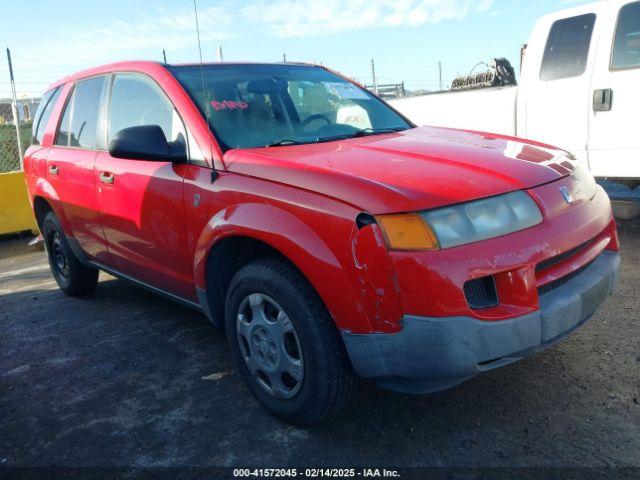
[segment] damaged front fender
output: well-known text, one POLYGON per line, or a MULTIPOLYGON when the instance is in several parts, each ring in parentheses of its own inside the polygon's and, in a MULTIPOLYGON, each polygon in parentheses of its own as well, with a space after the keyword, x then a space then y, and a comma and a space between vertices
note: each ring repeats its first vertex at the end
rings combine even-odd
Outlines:
POLYGON ((400 321, 403 313, 402 308, 399 282, 380 229, 376 223, 368 223, 355 230, 351 242, 351 252, 354 271, 354 276, 360 301, 374 332, 394 333, 400 331, 402 327, 400 321))

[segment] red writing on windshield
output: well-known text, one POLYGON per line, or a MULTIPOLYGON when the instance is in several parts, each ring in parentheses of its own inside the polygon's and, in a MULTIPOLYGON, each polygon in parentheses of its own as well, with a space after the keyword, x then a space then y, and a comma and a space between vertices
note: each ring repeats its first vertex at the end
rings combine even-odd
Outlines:
POLYGON ((225 101, 212 101, 210 102, 213 107, 216 111, 227 109, 244 109, 248 108, 248 103, 243 101, 223 100, 225 101))

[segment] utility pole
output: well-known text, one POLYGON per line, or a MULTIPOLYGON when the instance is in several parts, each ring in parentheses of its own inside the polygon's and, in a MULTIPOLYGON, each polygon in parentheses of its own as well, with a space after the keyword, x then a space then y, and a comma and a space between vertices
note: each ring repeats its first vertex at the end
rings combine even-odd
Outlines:
POLYGON ((376 94, 378 94, 378 88, 376 76, 375 72, 375 68, 374 59, 371 59, 371 69, 372 77, 374 92, 376 94))
POLYGON ((163 56, 164 64, 167 64, 167 61, 165 49, 162 50, 163 56))
POLYGON ((287 59, 286 61, 286 53, 283 53, 282 60, 283 63, 286 63, 287 59))
POLYGON ((222 47, 221 44, 218 48, 217 57, 219 62, 223 62, 223 54, 222 47))
POLYGON ((21 170, 23 170, 23 155, 20 135, 19 118, 18 110, 17 105, 17 97, 16 93, 14 76, 13 72, 11 56, 9 48, 6 49, 9 70, 12 95, 12 111, 16 129, 16 134, 18 151, 21 170))
POLYGON ((443 91, 442 69, 442 62, 440 61, 438 62, 439 80, 439 90, 442 91, 443 91))

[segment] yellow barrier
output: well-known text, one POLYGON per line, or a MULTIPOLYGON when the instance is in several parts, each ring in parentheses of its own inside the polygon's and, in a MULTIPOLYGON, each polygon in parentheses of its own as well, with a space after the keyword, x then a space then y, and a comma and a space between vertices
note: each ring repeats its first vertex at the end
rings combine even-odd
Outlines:
POLYGON ((29 200, 23 172, 14 172, 12 173, 0 173, 0 235, 14 233, 29 230, 37 233, 38 229, 29 200))

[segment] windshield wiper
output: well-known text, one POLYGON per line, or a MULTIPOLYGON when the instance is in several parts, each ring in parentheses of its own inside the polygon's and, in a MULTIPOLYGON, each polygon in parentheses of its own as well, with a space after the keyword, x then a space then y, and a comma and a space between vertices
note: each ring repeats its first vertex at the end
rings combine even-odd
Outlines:
POLYGON ((382 128, 376 129, 370 127, 364 128, 357 131, 351 135, 351 138, 361 137, 363 136, 379 134, 392 133, 407 130, 407 127, 400 127, 382 128))
POLYGON ((310 143, 309 142, 305 142, 288 139, 281 139, 272 142, 264 146, 267 147, 285 146, 292 145, 298 145, 306 143, 310 143))
POLYGON ((360 137, 371 135, 388 133, 392 133, 401 131, 409 129, 406 127, 398 127, 386 128, 374 129, 370 127, 366 128, 360 129, 354 132, 325 137, 322 137, 315 139, 314 143, 321 143, 360 137))
POLYGON ((322 143, 371 135, 391 133, 407 130, 407 127, 400 127, 382 128, 376 129, 369 127, 367 128, 359 129, 352 133, 347 133, 331 136, 321 137, 311 140, 302 141, 300 140, 284 139, 276 140, 264 146, 266 147, 273 147, 280 146, 297 145, 313 143, 322 143))

